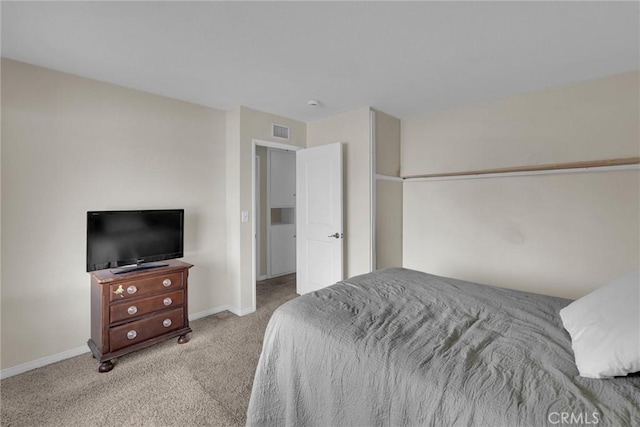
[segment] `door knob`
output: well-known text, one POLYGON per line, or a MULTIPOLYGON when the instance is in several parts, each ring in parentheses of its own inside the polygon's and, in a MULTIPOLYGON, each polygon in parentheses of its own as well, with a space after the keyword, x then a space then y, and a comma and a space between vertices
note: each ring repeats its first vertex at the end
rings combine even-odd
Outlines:
POLYGON ((338 239, 343 237, 343 234, 341 233, 336 233, 338 232, 334 233, 336 234, 330 235, 327 237, 332 237, 338 239))

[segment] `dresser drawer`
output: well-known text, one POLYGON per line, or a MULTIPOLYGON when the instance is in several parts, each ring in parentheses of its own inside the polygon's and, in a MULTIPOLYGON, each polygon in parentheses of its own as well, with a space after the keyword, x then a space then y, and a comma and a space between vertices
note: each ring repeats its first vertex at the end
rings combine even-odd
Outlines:
POLYGON ((182 290, 172 292, 164 293, 154 296, 111 304, 110 309, 110 323, 114 323, 130 319, 134 319, 149 313, 173 307, 182 306, 184 291, 182 290))
POLYGON ((148 295, 152 295, 158 292, 166 291, 176 289, 183 288, 183 277, 182 273, 174 273, 165 275, 152 277, 145 279, 124 282, 120 284, 114 284, 110 285, 110 300, 111 302, 148 295))
POLYGON ((146 340, 152 338, 162 335, 170 331, 182 328, 184 321, 183 314, 184 308, 178 308, 167 312, 164 312, 152 317, 135 321, 119 326, 111 328, 109 332, 111 346, 110 351, 112 352, 146 340))

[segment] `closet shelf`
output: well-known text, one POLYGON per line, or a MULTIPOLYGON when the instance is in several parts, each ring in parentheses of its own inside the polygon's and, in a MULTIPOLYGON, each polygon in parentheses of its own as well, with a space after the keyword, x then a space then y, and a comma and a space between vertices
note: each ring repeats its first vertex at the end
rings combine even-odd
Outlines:
POLYGON ((402 175, 403 180, 415 180, 437 178, 462 177, 468 177, 482 175, 503 175, 527 173, 556 172, 565 171, 574 169, 581 170, 626 167, 628 166, 635 167, 640 163, 640 157, 624 158, 579 162, 548 164, 532 165, 468 171, 413 175, 402 175))

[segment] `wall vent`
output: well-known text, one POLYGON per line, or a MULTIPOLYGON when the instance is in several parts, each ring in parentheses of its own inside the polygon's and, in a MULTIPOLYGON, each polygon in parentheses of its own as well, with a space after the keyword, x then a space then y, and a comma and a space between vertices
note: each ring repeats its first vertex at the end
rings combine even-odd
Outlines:
POLYGON ((274 124, 272 126, 272 136, 275 138, 289 140, 290 136, 290 127, 274 124))

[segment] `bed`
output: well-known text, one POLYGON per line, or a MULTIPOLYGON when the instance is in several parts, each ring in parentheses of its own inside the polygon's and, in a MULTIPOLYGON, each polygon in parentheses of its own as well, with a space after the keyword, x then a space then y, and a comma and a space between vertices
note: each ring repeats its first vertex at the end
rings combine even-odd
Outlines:
POLYGON ((636 375, 606 381, 579 377, 574 361, 570 337, 564 329, 558 313, 570 300, 471 283, 405 269, 388 269, 352 278, 295 299, 278 308, 268 324, 247 413, 247 426, 295 425, 341 426, 460 425, 497 426, 582 425, 620 426, 640 424, 640 377, 636 375))

